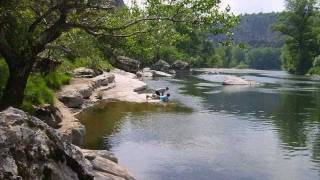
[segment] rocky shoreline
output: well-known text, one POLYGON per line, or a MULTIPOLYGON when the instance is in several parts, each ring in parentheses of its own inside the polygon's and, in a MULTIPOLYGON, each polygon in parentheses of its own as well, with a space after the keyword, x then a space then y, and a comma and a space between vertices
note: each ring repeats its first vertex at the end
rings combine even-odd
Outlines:
MULTIPOLYGON (((85 133, 85 128, 77 118, 76 119, 77 114, 94 105, 102 101, 106 102, 113 101, 140 102, 139 103, 147 102, 150 103, 159 103, 159 100, 146 100, 146 94, 141 92, 147 89, 147 85, 134 74, 119 69, 115 69, 110 72, 104 72, 100 75, 96 76, 89 76, 90 78, 80 76, 73 79, 69 85, 62 87, 61 91, 56 93, 55 107, 58 109, 62 116, 62 121, 58 130, 60 133, 63 139, 77 146, 82 146, 84 142, 85 133)), ((124 178, 125 179, 133 179, 129 172, 123 167, 117 164, 117 159, 111 152, 104 150, 87 150, 78 148, 85 155, 83 156, 89 157, 92 166, 101 171, 96 171, 93 175, 97 178, 105 179, 111 175, 124 178)))
MULTIPOLYGON (((136 75, 131 73, 116 69, 109 72, 100 72, 97 74, 91 70, 83 68, 74 73, 76 77, 71 80, 70 84, 63 87, 56 95, 54 106, 50 108, 57 112, 55 113, 49 112, 48 118, 52 120, 41 120, 15 108, 10 108, 0 113, 0 142, 1 148, 0 155, 4 160, 0 162, 0 179, 39 179, 114 179, 133 180, 134 178, 127 169, 118 164, 118 160, 111 152, 104 150, 88 150, 79 148, 84 144, 85 128, 76 117, 76 115, 87 108, 96 104, 100 101, 118 101, 160 103, 156 100, 146 100, 146 94, 141 92, 147 88, 145 83, 138 79, 136 75)), ((40 109, 44 112, 47 110, 40 109)))
POLYGON ((62 116, 62 121, 60 125, 59 131, 67 141, 79 146, 82 146, 84 142, 85 128, 76 117, 78 113, 102 101, 106 102, 113 101, 138 102, 141 103, 145 102, 152 103, 159 103, 159 100, 146 100, 146 93, 140 93, 148 87, 143 81, 139 80, 135 74, 124 71, 122 70, 116 69, 110 72, 104 72, 102 74, 92 78, 74 78, 69 85, 62 87, 61 91, 56 93, 55 107, 58 109, 62 116), (88 96, 83 96, 81 92, 83 92, 88 96), (63 98, 64 102, 60 100, 58 100, 63 98))

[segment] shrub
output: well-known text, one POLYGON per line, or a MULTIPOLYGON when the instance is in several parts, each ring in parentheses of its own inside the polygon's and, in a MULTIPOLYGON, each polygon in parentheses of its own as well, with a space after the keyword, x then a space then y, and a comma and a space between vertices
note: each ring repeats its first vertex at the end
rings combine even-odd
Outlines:
POLYGON ((60 89, 61 86, 64 85, 68 84, 71 78, 70 76, 65 73, 59 71, 56 71, 52 72, 46 76, 45 75, 44 79, 48 87, 53 89, 56 90, 60 89))
POLYGON ((316 66, 318 67, 314 67, 309 70, 308 74, 311 75, 320 75, 320 66, 316 66))
POLYGON ((53 90, 48 87, 44 78, 40 76, 42 75, 36 74, 32 74, 29 78, 25 92, 25 96, 22 108, 26 110, 27 111, 32 112, 33 110, 33 105, 49 104, 53 104, 54 94, 53 90))
POLYGON ((3 90, 5 87, 9 73, 7 65, 3 59, 1 57, 0 60, 0 98, 1 98, 3 90))

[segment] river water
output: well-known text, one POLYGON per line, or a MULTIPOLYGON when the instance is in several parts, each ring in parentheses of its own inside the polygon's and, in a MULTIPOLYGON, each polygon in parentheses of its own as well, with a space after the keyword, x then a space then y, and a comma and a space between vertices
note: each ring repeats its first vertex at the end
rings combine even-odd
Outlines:
POLYGON ((226 70, 218 75, 204 72, 197 72, 181 75, 173 79, 155 79, 146 81, 150 88, 170 87, 172 96, 171 104, 164 106, 116 102, 99 105, 80 115, 80 119, 87 129, 86 148, 97 149, 107 149, 113 152, 119 159, 120 164, 124 164, 138 180, 189 180, 260 179, 264 180, 275 179, 320 179, 320 81, 306 77, 290 75, 281 71, 226 70), (243 77, 263 84, 255 87, 239 86, 222 86, 221 82, 225 76, 230 74, 243 77))

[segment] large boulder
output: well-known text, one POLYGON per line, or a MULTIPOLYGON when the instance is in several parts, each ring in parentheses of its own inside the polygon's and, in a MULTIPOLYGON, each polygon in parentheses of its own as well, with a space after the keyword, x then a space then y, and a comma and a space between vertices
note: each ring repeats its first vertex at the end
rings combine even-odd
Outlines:
POLYGON ((128 172, 128 170, 118 165, 117 160, 113 154, 107 151, 83 150, 63 140, 58 132, 39 119, 31 116, 20 110, 14 108, 10 108, 0 113, 0 154, 1 158, 0 165, 0 179, 13 180, 20 179, 41 180, 39 179, 66 180, 83 180, 104 179, 135 180, 128 172))
POLYGON ((95 179, 92 170, 92 166, 77 147, 71 144, 62 141, 59 134, 45 123, 38 119, 30 116, 20 110, 12 108, 10 108, 0 113, 0 145, 1 143, 0 154, 1 158, 0 165, 0 179, 33 179, 37 180, 44 179, 62 179, 66 180, 81 179, 95 179))
POLYGON ((178 60, 174 62, 171 67, 172 69, 180 71, 186 71, 190 70, 190 64, 186 62, 179 60, 178 60))
POLYGON ((128 72, 137 73, 135 72, 139 71, 140 67, 140 62, 138 61, 125 56, 118 56, 116 59, 116 64, 115 64, 118 68, 128 72))
POLYGON ((94 89, 93 88, 91 84, 80 84, 77 88, 78 92, 82 95, 82 97, 85 99, 91 98, 90 97, 92 94, 94 89))
POLYGON ((167 62, 163 60, 160 60, 156 62, 152 67, 153 70, 160 71, 168 73, 170 72, 171 68, 169 64, 168 62, 167 64, 167 62))
POLYGON ((81 107, 83 103, 83 97, 79 92, 78 90, 74 89, 69 89, 71 90, 62 91, 62 92, 58 94, 58 98, 62 103, 63 101, 64 105, 70 108, 81 108, 81 107))
POLYGON ((82 67, 78 68, 72 71, 74 72, 72 73, 74 77, 83 78, 92 78, 97 76, 103 73, 102 71, 98 70, 91 69, 89 68, 82 67))
POLYGON ((104 74, 103 74, 94 78, 93 81, 93 87, 96 88, 102 86, 107 86, 115 81, 115 75, 110 73, 106 73, 104 74))

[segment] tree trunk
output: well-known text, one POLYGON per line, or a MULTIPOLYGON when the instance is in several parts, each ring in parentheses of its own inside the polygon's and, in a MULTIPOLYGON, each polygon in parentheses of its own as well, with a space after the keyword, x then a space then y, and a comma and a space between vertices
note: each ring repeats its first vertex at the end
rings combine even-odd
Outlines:
POLYGON ((16 59, 16 60, 10 62, 19 62, 17 63, 10 64, 8 65, 9 69, 9 77, 0 102, 0 110, 3 110, 11 106, 19 108, 22 105, 24 97, 24 91, 26 87, 27 81, 31 71, 32 67, 32 62, 24 60, 25 61, 20 61, 16 59))

